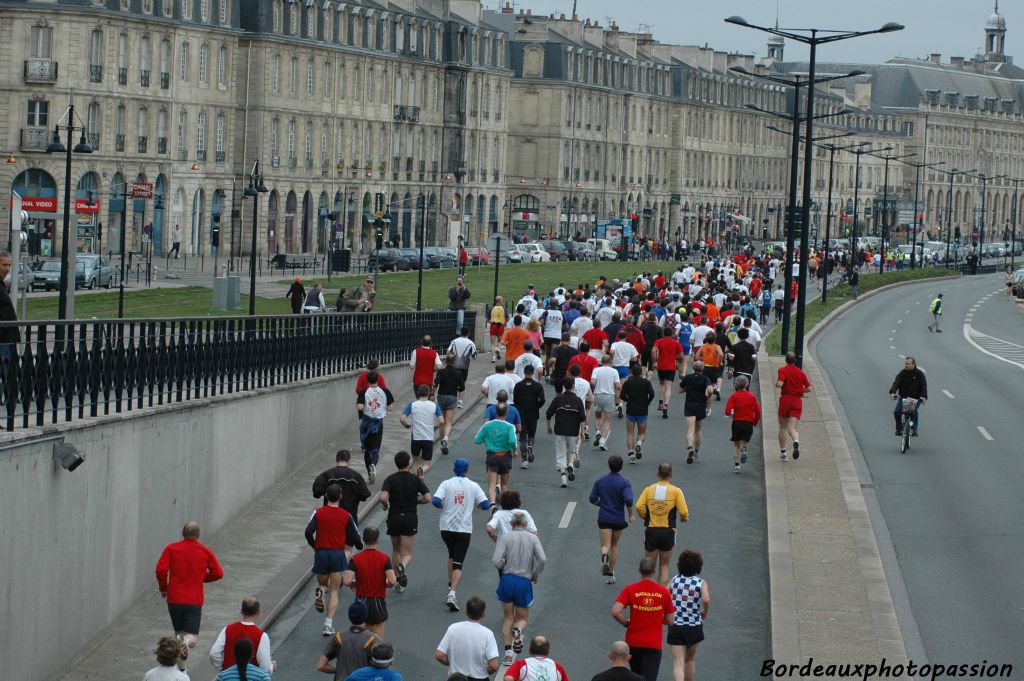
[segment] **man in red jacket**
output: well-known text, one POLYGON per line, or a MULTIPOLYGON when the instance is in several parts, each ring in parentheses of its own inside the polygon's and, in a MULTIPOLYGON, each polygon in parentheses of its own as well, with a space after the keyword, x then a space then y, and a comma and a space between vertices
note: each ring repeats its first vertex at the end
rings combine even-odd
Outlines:
POLYGON ((740 374, 735 380, 735 391, 729 398, 726 403, 724 412, 726 416, 733 416, 731 440, 734 446, 734 473, 740 473, 741 463, 747 463, 747 446, 752 437, 754 427, 758 425, 761 417, 761 409, 757 399, 748 389, 749 385, 749 377, 740 374))
POLYGON ((198 541, 201 529, 197 523, 190 521, 183 526, 181 541, 172 543, 165 547, 156 565, 156 575, 161 595, 166 600, 174 631, 183 644, 183 658, 187 658, 188 649, 196 645, 200 628, 202 606, 204 602, 204 584, 220 580, 224 574, 222 568, 213 552, 198 541))

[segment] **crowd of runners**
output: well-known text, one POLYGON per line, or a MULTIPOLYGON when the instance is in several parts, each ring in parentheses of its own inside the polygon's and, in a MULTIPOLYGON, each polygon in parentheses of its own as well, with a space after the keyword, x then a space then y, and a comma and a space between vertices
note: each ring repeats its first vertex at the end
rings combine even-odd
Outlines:
MULTIPOLYGON (((340 449, 334 466, 313 480, 313 497, 323 500, 305 527, 316 579, 313 607, 323 615, 324 648, 315 668, 342 681, 401 680, 387 634, 388 590, 408 590, 420 519, 436 522, 447 554, 447 590, 442 603, 466 619, 449 626, 434 655, 455 681, 484 679, 504 668, 502 681, 569 680, 545 636, 526 637, 534 594, 547 560, 536 524, 513 480, 514 469, 553 463, 552 490, 571 489, 582 464, 598 466, 597 453, 609 471, 594 482, 585 499, 596 507, 601 574, 608 585, 617 582, 620 538, 634 518, 644 523, 644 550, 636 576, 610 605, 612 618, 625 627, 625 638, 610 645, 611 669, 594 677, 603 681, 657 681, 664 643, 670 647, 674 681, 691 681, 711 599, 700 552, 676 549, 677 528, 690 514, 683 491, 672 482, 674 468, 700 462, 707 417, 731 418, 732 471, 741 472, 763 413, 751 387, 766 326, 781 317, 786 290, 776 283, 780 262, 743 253, 732 259, 681 265, 673 272, 643 273, 628 281, 607 280, 539 292, 531 288, 512 305, 497 297, 489 311, 489 347, 480 349, 463 328, 441 354, 428 335, 410 355, 414 399, 399 407, 378 364, 372 362, 358 379, 359 443, 366 475, 351 466, 352 452, 340 449), (485 522, 498 575, 494 595, 502 613, 501 646, 481 622, 488 603, 477 595, 460 602, 459 589, 476 517, 485 522), (475 432, 476 451, 464 447, 443 464, 445 478, 432 491, 424 478, 435 460, 435 439, 443 456, 449 455, 455 412, 463 407, 470 365, 479 355, 495 365, 480 387, 485 407, 483 422, 475 432), (647 431, 656 417, 685 423, 685 452, 657 452, 652 484, 635 493, 623 467, 645 463, 647 431), (360 505, 371 498, 382 456, 393 460, 395 470, 380 481, 376 502, 387 517, 382 527, 360 526, 360 505), (409 447, 382 453, 383 435, 398 407, 398 424, 410 431, 409 447), (538 428, 553 442, 554 462, 537 461, 538 428), (343 586, 355 592, 350 606, 343 607, 343 586), (434 506, 433 518, 419 506, 434 506), (340 607, 347 622, 335 622, 340 607), (380 546, 383 531, 391 547, 380 546)), ((204 584, 224 577, 213 551, 199 543, 199 525, 188 523, 181 541, 167 546, 155 569, 175 635, 161 639, 156 652, 159 665, 145 676, 153 681, 185 678, 186 661, 197 650, 204 584)), ((267 635, 256 623, 261 610, 256 598, 245 598, 238 619, 220 631, 207 655, 222 679, 269 679, 275 668, 267 635)), ((800 458, 798 423, 810 382, 791 354, 777 374, 780 459, 800 458)))

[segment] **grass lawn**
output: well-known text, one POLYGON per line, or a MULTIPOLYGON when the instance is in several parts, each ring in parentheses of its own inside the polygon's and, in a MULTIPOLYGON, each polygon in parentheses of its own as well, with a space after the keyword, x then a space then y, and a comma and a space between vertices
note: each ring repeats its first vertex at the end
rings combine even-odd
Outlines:
MULTIPOLYGON (((530 284, 535 285, 539 293, 545 293, 560 284, 573 288, 582 283, 594 284, 599 276, 623 280, 643 271, 674 271, 679 264, 671 261, 633 262, 573 262, 500 265, 498 293, 508 301, 515 302, 524 294, 530 284)), ((380 273, 378 279, 376 311, 416 310, 418 271, 380 273)), ((425 309, 444 308, 448 303, 447 293, 455 280, 457 269, 449 268, 423 271, 423 305, 425 309)), ((490 303, 494 292, 494 266, 468 268, 465 281, 472 294, 471 303, 490 303)), ((307 289, 315 282, 320 282, 325 288, 325 299, 332 305, 341 286, 358 287, 367 275, 347 275, 331 278, 330 284, 325 277, 302 278, 307 289)), ((290 285, 293 279, 282 279, 281 285, 290 285)))
MULTIPOLYGON (((876 273, 861 273, 860 295, 877 288, 899 282, 920 280, 956 274, 956 270, 937 268, 930 268, 887 272, 880 276, 876 273)), ((815 294, 807 303, 805 311, 805 333, 809 333, 812 328, 834 310, 851 299, 849 286, 845 284, 830 289, 826 305, 821 303, 821 293, 816 287, 812 287, 809 292, 815 294)), ((776 324, 765 336, 765 347, 770 354, 777 355, 781 354, 781 324, 776 324)), ((795 325, 791 330, 791 343, 795 330, 795 325)))
MULTIPOLYGON (((248 295, 242 295, 240 310, 220 312, 212 312, 213 289, 193 286, 178 288, 154 288, 125 291, 125 316, 134 318, 159 317, 199 317, 211 315, 223 316, 244 315, 248 310, 248 295)), ((116 318, 118 309, 118 291, 81 294, 75 296, 75 318, 80 319, 98 318, 105 319, 116 318)), ((31 320, 56 319, 58 311, 58 296, 32 299, 27 300, 27 318, 31 320)), ((287 301, 257 297, 256 313, 261 314, 285 314, 290 312, 287 301)))

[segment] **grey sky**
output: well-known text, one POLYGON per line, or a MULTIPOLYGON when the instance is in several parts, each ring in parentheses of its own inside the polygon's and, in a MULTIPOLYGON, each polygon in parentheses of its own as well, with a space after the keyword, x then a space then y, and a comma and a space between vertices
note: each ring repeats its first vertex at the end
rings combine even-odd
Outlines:
MULTIPOLYGON (((855 61, 880 62, 895 56, 924 57, 933 52, 941 53, 945 62, 950 55, 970 57, 979 51, 983 43, 985 23, 993 8, 991 0, 779 0, 779 26, 786 28, 824 28, 848 30, 867 30, 893 20, 906 25, 904 32, 854 39, 819 48, 818 59, 825 61, 855 61)), ((623 30, 635 31, 642 23, 650 26, 655 38, 663 42, 682 44, 708 44, 715 49, 764 55, 768 34, 727 24, 722 19, 736 14, 755 24, 774 25, 776 0, 727 0, 720 2, 685 0, 577 0, 579 18, 597 19, 604 27, 610 15, 623 30)), ((1002 0, 999 11, 1007 20, 1007 53, 1024 66, 1024 3, 1019 0, 1002 0)), ((521 0, 515 7, 532 8, 534 14, 571 13, 573 0, 521 0)), ((799 44, 786 43, 786 60, 806 60, 807 48, 799 44)), ((499 0, 485 0, 485 7, 496 8, 499 0)))

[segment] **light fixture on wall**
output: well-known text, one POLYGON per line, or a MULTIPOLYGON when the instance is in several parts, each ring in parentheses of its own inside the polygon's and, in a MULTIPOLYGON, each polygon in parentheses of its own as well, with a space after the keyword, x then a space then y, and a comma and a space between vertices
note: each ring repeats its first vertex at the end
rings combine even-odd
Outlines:
POLYGON ((85 462, 85 457, 77 448, 70 444, 65 442, 56 442, 53 447, 53 458, 61 467, 70 472, 75 470, 85 462))
POLYGON ((16 164, 17 160, 12 151, 8 156, 6 160, 7 165, 8 164, 16 164))

